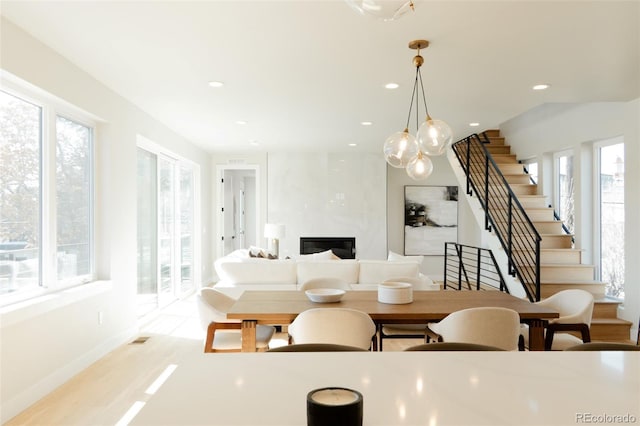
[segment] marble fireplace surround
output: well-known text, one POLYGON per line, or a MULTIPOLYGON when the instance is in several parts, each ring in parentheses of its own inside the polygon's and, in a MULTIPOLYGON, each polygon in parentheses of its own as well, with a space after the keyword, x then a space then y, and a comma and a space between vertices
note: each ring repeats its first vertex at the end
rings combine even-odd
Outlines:
POLYGON ((386 211, 387 169, 383 154, 369 153, 315 153, 269 153, 267 164, 267 223, 285 223, 286 235, 280 242, 280 257, 294 257, 300 254, 300 237, 355 237, 357 257, 361 259, 387 259, 386 211))

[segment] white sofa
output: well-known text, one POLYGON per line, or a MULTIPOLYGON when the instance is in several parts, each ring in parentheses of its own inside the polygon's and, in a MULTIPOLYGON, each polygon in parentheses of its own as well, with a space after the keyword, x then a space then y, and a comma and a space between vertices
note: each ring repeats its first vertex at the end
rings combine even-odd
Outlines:
POLYGON ((215 261, 215 270, 220 280, 213 287, 233 297, 237 297, 245 290, 296 290, 305 282, 311 279, 324 277, 339 278, 347 282, 353 290, 376 290, 379 283, 389 279, 404 277, 421 277, 424 282, 424 290, 431 290, 440 288, 432 280, 420 273, 419 269, 422 258, 401 257, 397 260, 370 260, 338 259, 330 253, 325 252, 312 255, 300 256, 295 259, 271 259, 250 257, 247 249, 240 249, 215 261))

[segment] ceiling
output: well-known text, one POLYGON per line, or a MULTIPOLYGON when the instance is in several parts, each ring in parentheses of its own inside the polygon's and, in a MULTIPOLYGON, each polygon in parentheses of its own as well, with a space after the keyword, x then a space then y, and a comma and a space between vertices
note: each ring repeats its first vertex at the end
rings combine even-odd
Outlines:
MULTIPOLYGON (((415 1, 416 9, 394 21, 383 21, 359 14, 342 1, 68 1, 2 1, 1 14, 187 139, 209 151, 338 151, 379 152, 386 137, 405 128, 415 70, 408 41, 427 38, 432 45, 421 53, 425 60, 422 70, 430 115, 450 123, 456 140, 492 127, 547 102, 626 101, 640 97, 640 1, 594 1, 415 1), (552 86, 544 91, 532 91, 532 86, 542 82, 552 86), (225 82, 223 87, 214 89, 207 84, 212 80, 225 82), (392 81, 401 85, 392 91, 382 87, 392 81), (479 128, 469 127, 470 122, 480 122, 479 128)), ((410 130, 414 131, 417 122, 412 118, 410 130)))

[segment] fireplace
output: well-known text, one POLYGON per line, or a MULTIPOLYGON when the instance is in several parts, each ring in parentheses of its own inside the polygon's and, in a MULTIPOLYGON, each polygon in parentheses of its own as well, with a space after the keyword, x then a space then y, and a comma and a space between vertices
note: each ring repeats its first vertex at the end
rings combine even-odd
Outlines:
POLYGON ((355 237, 300 237, 300 254, 311 254, 331 250, 337 256, 343 259, 355 259, 356 250, 355 241, 355 237))

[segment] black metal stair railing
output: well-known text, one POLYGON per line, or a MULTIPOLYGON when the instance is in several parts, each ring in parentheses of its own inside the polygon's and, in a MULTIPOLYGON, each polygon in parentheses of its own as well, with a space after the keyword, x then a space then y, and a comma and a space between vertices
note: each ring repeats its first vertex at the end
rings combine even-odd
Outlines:
POLYGON ((489 142, 487 135, 474 134, 455 143, 452 148, 465 173, 466 179, 466 192, 470 195, 475 194, 484 210, 485 216, 485 229, 495 233, 507 255, 509 262, 508 268, 510 274, 518 278, 522 284, 529 300, 534 301, 540 300, 540 254, 541 238, 527 214, 486 147, 489 142))
POLYGON ((509 293, 503 275, 491 250, 489 249, 465 245, 452 242, 445 242, 445 248, 444 289, 451 288, 458 290, 463 290, 463 285, 469 290, 482 290, 495 289, 509 293))

